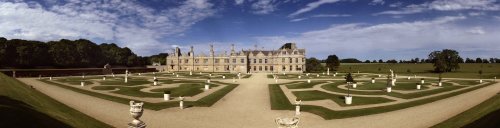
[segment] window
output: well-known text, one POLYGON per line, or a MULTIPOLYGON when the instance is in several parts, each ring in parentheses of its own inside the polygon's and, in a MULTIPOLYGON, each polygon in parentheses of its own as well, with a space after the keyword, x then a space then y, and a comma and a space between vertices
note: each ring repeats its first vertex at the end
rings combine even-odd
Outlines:
POLYGON ((263 59, 265 60, 265 63, 267 63, 267 59, 263 59))
POLYGON ((302 58, 302 62, 306 61, 305 60, 305 58, 302 58))
POLYGON ((262 71, 262 66, 259 66, 259 71, 262 71))
POLYGON ((253 63, 256 63, 256 59, 253 59, 253 63))
POLYGON ((282 63, 285 63, 285 58, 282 58, 282 63))
POLYGON ((256 71, 256 66, 253 67, 254 71, 256 71))
POLYGON ((195 59, 195 63, 199 63, 199 59, 195 59))
POLYGON ((229 63, 229 59, 225 59, 225 63, 229 63))
POLYGON ((298 58, 295 58, 295 63, 298 63, 298 58))
POLYGON ((265 65, 265 71, 269 70, 268 69, 267 65, 266 67, 265 65))
POLYGON ((292 58, 289 58, 289 63, 292 63, 292 58))
POLYGON ((219 63, 219 59, 215 59, 215 62, 213 63, 219 63))
POLYGON ((291 68, 289 68, 291 72, 293 67, 292 66, 292 65, 288 66, 291 68))
POLYGON ((185 59, 185 63, 189 63, 189 60, 187 59, 185 59))
POLYGON ((236 59, 233 59, 232 62, 235 63, 236 63, 236 59))
POLYGON ((282 70, 285 71, 286 69, 285 65, 284 67, 283 65, 282 70))
POLYGON ((270 66, 270 71, 273 71, 273 66, 270 66))
POLYGON ((259 59, 259 63, 262 63, 262 59, 259 59))
POLYGON ((208 59, 204 59, 204 63, 208 63, 208 59))
POLYGON ((298 54, 297 51, 294 51, 294 54, 298 54))
POLYGON ((241 59, 241 63, 244 63, 245 62, 244 59, 241 59))

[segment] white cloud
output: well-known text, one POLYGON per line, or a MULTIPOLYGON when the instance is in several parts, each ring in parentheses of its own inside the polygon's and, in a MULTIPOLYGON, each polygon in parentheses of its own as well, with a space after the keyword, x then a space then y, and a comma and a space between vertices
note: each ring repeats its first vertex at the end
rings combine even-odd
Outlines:
POLYGON ((373 1, 368 4, 373 5, 384 5, 385 3, 385 1, 383 0, 371 0, 373 1))
POLYGON ((305 13, 313 10, 324 4, 336 3, 337 2, 342 1, 340 0, 319 0, 315 2, 312 2, 306 5, 306 7, 300 9, 291 14, 289 14, 289 17, 294 17, 303 13, 305 13))
POLYGON ((469 14, 468 12, 469 16, 481 16, 486 14, 483 12, 469 12, 469 14))
POLYGON ((396 2, 391 4, 390 3, 389 7, 398 7, 402 6, 403 3, 401 2, 396 2))
POLYGON ((144 6, 134 1, 128 1, 114 0, 108 1, 92 0, 80 1, 76 0, 62 1, 49 1, 50 5, 42 7, 39 3, 22 1, 12 2, 0 2, 0 28, 0 35, 10 39, 14 38, 49 41, 50 40, 58 40, 62 38, 71 39, 85 38, 93 40, 99 40, 118 43, 121 46, 131 47, 134 51, 140 55, 148 55, 156 53, 163 50, 169 46, 161 43, 160 39, 181 34, 196 23, 215 14, 212 4, 204 0, 188 0, 180 2, 178 6, 165 9, 159 10, 144 6))
POLYGON ((402 58, 425 57, 430 51, 446 48, 455 49, 459 51, 469 51, 473 50, 488 51, 497 51, 500 47, 497 43, 500 38, 500 26, 490 26, 488 32, 481 27, 470 28, 458 25, 457 21, 468 20, 463 16, 448 16, 432 20, 394 23, 389 23, 372 25, 360 23, 344 24, 334 25, 325 29, 304 32, 294 37, 277 36, 255 37, 261 45, 266 45, 272 47, 276 47, 284 42, 297 42, 299 46, 308 49, 308 56, 324 57, 330 54, 336 54, 343 58, 350 57, 354 57, 362 59, 375 59, 373 58, 366 58, 366 55, 374 56, 382 58, 402 58))
POLYGON ((316 18, 323 17, 349 17, 353 15, 345 14, 316 14, 318 15, 314 15, 310 17, 318 17, 316 18))
POLYGON ((307 19, 309 18, 296 18, 298 19, 293 19, 289 21, 291 22, 295 22, 302 21, 307 19))
POLYGON ((385 11, 378 13, 373 14, 375 15, 390 14, 411 14, 434 10, 437 11, 451 11, 468 10, 489 11, 498 11, 500 10, 500 6, 496 0, 437 0, 430 2, 426 2, 422 4, 416 5, 412 4, 405 7, 399 10, 395 10, 385 11))
POLYGON ((278 4, 276 0, 258 0, 251 5, 251 6, 254 11, 252 12, 255 14, 268 14, 277 10, 277 6, 278 4))
POLYGON ((244 3, 244 0, 235 0, 235 4, 238 5, 240 5, 244 3))

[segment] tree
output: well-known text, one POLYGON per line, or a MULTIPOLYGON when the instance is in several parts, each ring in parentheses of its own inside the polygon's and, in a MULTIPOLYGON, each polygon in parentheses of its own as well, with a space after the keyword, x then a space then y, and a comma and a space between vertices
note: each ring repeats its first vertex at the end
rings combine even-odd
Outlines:
POLYGON ((361 61, 357 59, 353 58, 348 58, 340 60, 341 63, 361 63, 361 61))
POLYGON ((365 60, 364 64, 365 63, 370 63, 370 60, 365 60))
POLYGON ((320 72, 325 70, 324 66, 322 66, 319 60, 313 57, 314 58, 310 58, 306 59, 306 71, 309 72, 320 72))
POLYGON ((348 97, 350 97, 350 92, 349 94, 350 89, 349 89, 353 82, 354 83, 355 82, 350 72, 346 75, 345 79, 346 81, 347 84, 348 82, 348 87, 347 85, 348 91, 348 97))
POLYGON ((428 55, 430 62, 433 63, 435 69, 433 70, 436 72, 450 72, 453 70, 457 70, 460 68, 458 62, 459 64, 459 59, 460 57, 458 52, 454 50, 449 49, 445 49, 441 51, 436 51, 432 52, 428 55))
POLYGON ((380 60, 379 58, 378 63, 384 63, 384 62, 381 58, 380 60))
POLYGON ((327 67, 333 70, 333 71, 337 71, 340 65, 340 63, 339 58, 335 55, 329 55, 326 60, 326 67, 327 67))
POLYGON ((481 58, 476 58, 475 64, 476 63, 483 63, 481 58))

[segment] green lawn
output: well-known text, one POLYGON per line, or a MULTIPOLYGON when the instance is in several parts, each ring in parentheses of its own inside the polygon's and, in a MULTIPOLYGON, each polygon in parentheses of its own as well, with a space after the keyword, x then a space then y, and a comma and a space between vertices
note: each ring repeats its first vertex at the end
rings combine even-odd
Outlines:
MULTIPOLYGON (((395 97, 399 98, 408 99, 416 98, 425 96, 439 93, 454 90, 456 89, 463 88, 463 86, 445 86, 451 84, 443 84, 445 85, 440 88, 431 90, 424 90, 417 92, 410 93, 406 94, 395 92, 388 93, 384 91, 371 91, 369 92, 365 91, 361 91, 351 90, 350 93, 352 94, 371 95, 386 95, 395 97)), ((320 87, 322 88, 329 91, 343 93, 347 93, 347 90, 338 88, 337 86, 344 83, 341 82, 334 82, 336 83, 327 84, 320 87)), ((412 88, 412 87, 411 83, 408 87, 408 88, 412 88)), ((392 88, 396 88, 399 86, 397 85, 392 88)), ((400 88, 404 88, 403 84, 400 88)), ((415 87, 416 89, 416 86, 414 83, 415 87)))
MULTIPOLYGON (((387 85, 387 83, 385 82, 379 82, 371 83, 371 81, 365 81, 365 83, 361 85, 357 85, 357 88, 354 89, 359 90, 381 90, 386 89, 387 85)), ((416 83, 408 83, 396 82, 396 86, 391 86, 392 89, 397 90, 416 90, 416 83)), ((424 90, 430 88, 426 86, 421 86, 421 89, 424 90)), ((422 85, 430 85, 430 83, 425 83, 422 85)), ((443 85, 445 85, 444 83, 443 85)))
POLYGON ((498 126, 498 118, 494 119, 489 119, 477 120, 492 112, 500 110, 500 93, 483 102, 466 111, 463 112, 451 118, 432 127, 433 128, 448 128, 469 127, 494 127, 498 126), (493 124, 497 124, 496 126, 493 124))
POLYGON ((290 84, 285 86, 289 89, 297 89, 312 88, 314 85, 326 83, 326 81, 311 81, 311 83, 308 83, 305 81, 306 82, 302 81, 300 82, 299 82, 292 84, 290 84))
MULTIPOLYGON (((427 76, 438 77, 439 74, 430 72, 434 69, 431 63, 407 64, 398 64, 376 63, 342 63, 339 68, 339 72, 355 72, 359 71, 363 73, 369 72, 370 73, 381 73, 385 74, 389 73, 389 69, 393 69, 396 74, 401 75, 409 75, 413 76, 415 74, 418 76, 427 76)), ((500 77, 500 64, 498 63, 484 64, 480 63, 474 64, 465 64, 461 63, 463 64, 459 64, 460 70, 448 73, 443 73, 442 78, 479 78, 478 70, 483 70, 483 78, 491 79, 495 76, 500 77)))
POLYGON ((73 127, 92 127, 99 128, 112 127, 63 104, 36 90, 27 85, 0 73, 0 110, 3 115, 2 120, 0 120, 0 127, 56 127, 60 128, 73 127))
MULTIPOLYGON (((182 84, 178 87, 172 88, 161 88, 150 90, 153 92, 160 92, 163 94, 164 91, 169 91, 171 92, 171 96, 175 97, 180 96, 193 96, 203 92, 204 86, 206 84, 192 83, 184 83, 186 84, 182 84)), ((209 84, 211 88, 219 86, 216 84, 209 84)))
POLYGON ((346 95, 342 95, 330 94, 325 92, 314 90, 312 91, 294 91, 292 92, 299 100, 308 101, 320 100, 329 99, 335 102, 341 106, 353 106, 360 105, 375 104, 388 102, 395 101, 386 98, 378 97, 368 97, 352 96, 353 98, 352 104, 350 105, 345 104, 345 100, 344 96, 346 95))

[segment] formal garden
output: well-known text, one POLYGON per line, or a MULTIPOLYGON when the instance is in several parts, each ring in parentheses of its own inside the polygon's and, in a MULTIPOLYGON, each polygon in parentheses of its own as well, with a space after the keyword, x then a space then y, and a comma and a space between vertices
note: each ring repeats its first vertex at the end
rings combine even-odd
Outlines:
POLYGON ((163 73, 151 72, 153 73, 134 73, 105 75, 79 76, 55 77, 40 77, 36 80, 52 85, 57 86, 77 92, 88 95, 120 103, 127 104, 132 100, 146 103, 145 108, 155 110, 159 110, 167 108, 176 107, 186 108, 189 107, 208 107, 214 104, 232 90, 238 86, 238 84, 232 83, 239 79, 249 78, 250 74, 212 73, 194 73, 190 74, 189 72, 163 73), (226 83, 217 81, 217 79, 221 80, 233 78, 232 82, 226 83), (181 106, 179 102, 183 102, 181 106))
POLYGON ((476 79, 448 78, 427 76, 407 75, 398 75, 393 72, 388 74, 378 73, 358 73, 313 73, 291 74, 274 74, 268 75, 268 78, 279 80, 280 79, 292 80, 293 82, 270 84, 269 87, 271 102, 271 108, 274 110, 297 110, 296 106, 299 105, 301 111, 312 113, 320 116, 325 119, 336 119, 354 117, 381 113, 388 112, 425 104, 432 104, 432 102, 475 90, 496 83, 496 79, 480 80, 476 79))

